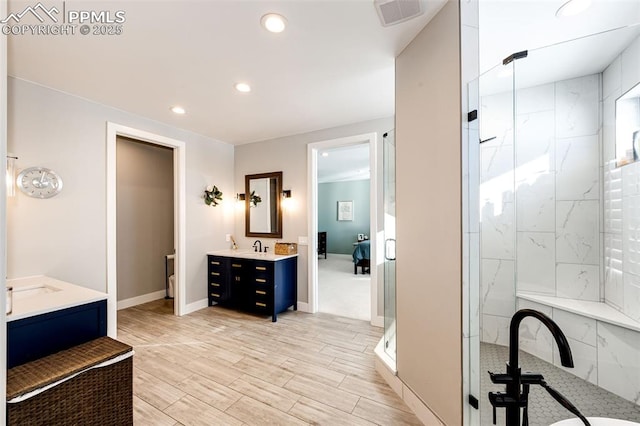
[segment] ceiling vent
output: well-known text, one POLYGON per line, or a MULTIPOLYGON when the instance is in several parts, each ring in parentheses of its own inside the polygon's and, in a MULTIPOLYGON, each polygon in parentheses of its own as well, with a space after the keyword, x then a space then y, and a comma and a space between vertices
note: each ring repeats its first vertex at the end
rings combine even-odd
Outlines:
POLYGON ((383 26, 388 26, 400 23, 422 14, 422 10, 420 4, 420 0, 374 0, 374 4, 381 20, 383 26))

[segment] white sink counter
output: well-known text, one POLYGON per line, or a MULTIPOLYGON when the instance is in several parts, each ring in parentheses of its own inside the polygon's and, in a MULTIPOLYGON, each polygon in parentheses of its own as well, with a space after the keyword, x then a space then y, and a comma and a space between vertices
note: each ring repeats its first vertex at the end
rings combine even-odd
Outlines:
POLYGON ((267 253, 263 253, 255 252, 251 249, 230 249, 226 250, 223 250, 207 252, 207 255, 223 256, 226 257, 243 258, 255 260, 276 261, 298 256, 298 254, 282 255, 277 255, 272 252, 267 253))
POLYGON ((7 287, 13 287, 13 300, 12 313, 7 316, 7 322, 81 305, 107 299, 107 294, 45 276, 35 276, 22 278, 6 280, 7 287))

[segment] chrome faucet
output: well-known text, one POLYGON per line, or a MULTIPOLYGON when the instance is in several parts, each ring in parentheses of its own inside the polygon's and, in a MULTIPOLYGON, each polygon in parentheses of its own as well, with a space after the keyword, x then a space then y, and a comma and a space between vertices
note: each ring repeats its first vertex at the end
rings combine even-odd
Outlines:
POLYGON ((262 244, 260 240, 256 240, 253 244, 254 251, 257 252, 262 252, 262 244), (257 244, 259 245, 256 245, 257 244))
POLYGON ((496 408, 506 408, 506 426, 520 426, 520 411, 522 407, 522 426, 528 426, 528 397, 530 385, 540 385, 557 401, 564 407, 575 415, 586 425, 590 425, 588 421, 572 403, 556 390, 550 387, 545 381, 542 375, 533 373, 522 373, 518 365, 519 337, 519 325, 523 319, 530 316, 536 318, 546 326, 552 334, 558 347, 562 365, 569 368, 574 366, 569 344, 564 334, 556 323, 543 313, 529 309, 521 309, 513 315, 510 325, 509 358, 506 374, 499 374, 488 372, 493 383, 506 385, 506 392, 490 392, 488 396, 493 409, 493 424, 496 424, 496 408))

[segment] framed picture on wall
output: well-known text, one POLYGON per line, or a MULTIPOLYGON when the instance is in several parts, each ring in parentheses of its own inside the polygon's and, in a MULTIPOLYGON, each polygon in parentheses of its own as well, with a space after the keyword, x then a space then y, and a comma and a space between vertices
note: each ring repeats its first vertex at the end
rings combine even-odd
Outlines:
POLYGON ((337 201, 337 221, 353 221, 353 201, 337 201))

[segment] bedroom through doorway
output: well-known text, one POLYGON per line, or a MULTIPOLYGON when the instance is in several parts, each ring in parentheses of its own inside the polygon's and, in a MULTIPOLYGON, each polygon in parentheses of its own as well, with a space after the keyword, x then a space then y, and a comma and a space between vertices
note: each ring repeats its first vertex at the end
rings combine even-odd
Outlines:
POLYGON ((369 233, 371 228, 370 208, 371 204, 370 148, 368 142, 344 146, 332 147, 318 150, 317 165, 317 243, 318 311, 349 318, 371 321, 371 278, 369 233))

